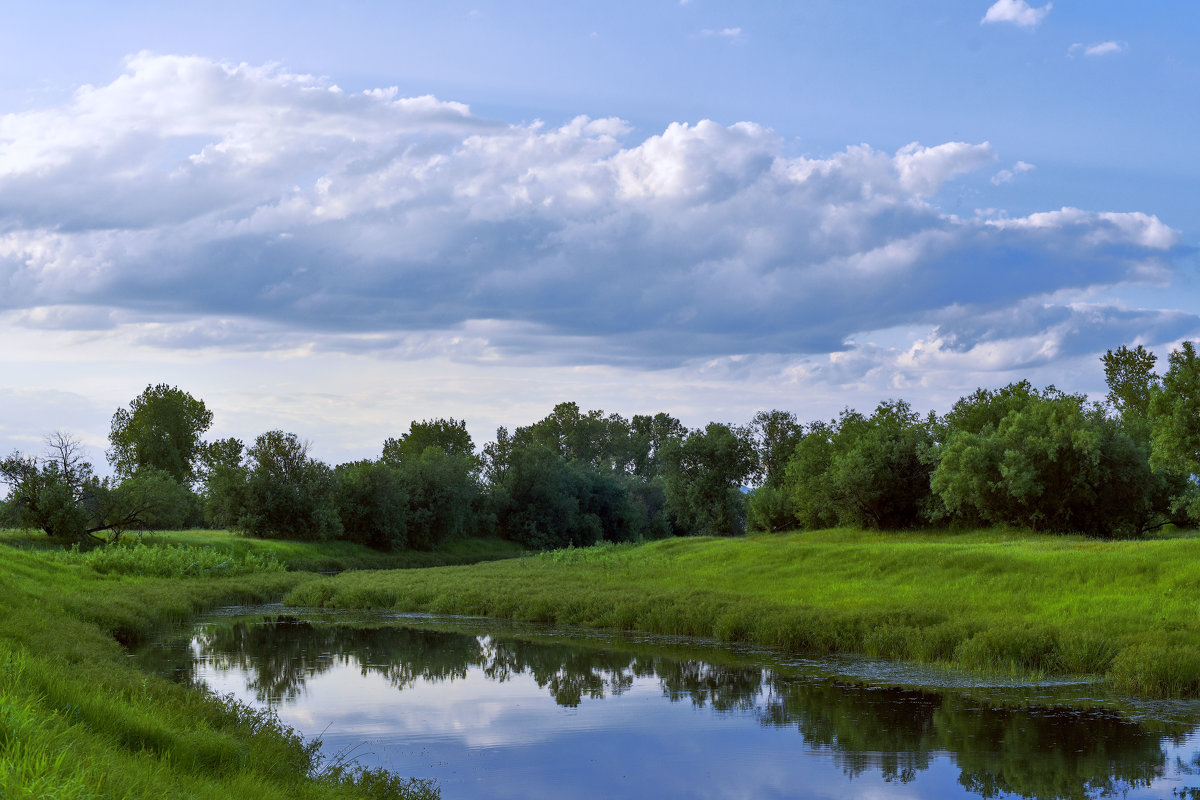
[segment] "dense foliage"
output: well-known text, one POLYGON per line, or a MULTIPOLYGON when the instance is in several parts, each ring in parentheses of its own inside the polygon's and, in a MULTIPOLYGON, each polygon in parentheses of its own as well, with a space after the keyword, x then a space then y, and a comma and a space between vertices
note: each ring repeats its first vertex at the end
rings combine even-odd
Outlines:
POLYGON ((1103 402, 1022 381, 965 395, 944 415, 917 413, 905 400, 883 400, 869 415, 847 408, 836 419, 802 422, 790 410, 759 411, 747 427, 713 422, 693 430, 665 412, 628 418, 564 401, 530 426, 498 429, 494 440, 477 449, 464 421, 452 418, 412 421, 407 431, 384 440, 379 458, 332 467, 310 456, 308 443, 294 433, 269 430, 247 447, 239 439, 200 440, 213 418, 203 402, 172 386, 151 386, 114 416, 108 454, 117 478, 99 480, 70 437, 58 433, 41 457, 15 453, 0 462, 0 477, 10 488, 0 513, 16 524, 40 529, 65 542, 106 541, 129 529, 168 528, 200 521, 262 537, 313 540, 345 539, 375 548, 432 550, 461 537, 496 535, 525 546, 545 549, 693 534, 728 536, 751 530, 777 531, 845 525, 885 530, 951 525, 1000 524, 1102 537, 1137 536, 1163 525, 1200 520, 1200 359, 1192 342, 1182 343, 1159 376, 1154 355, 1141 346, 1112 349, 1101 359, 1110 391, 1103 402))

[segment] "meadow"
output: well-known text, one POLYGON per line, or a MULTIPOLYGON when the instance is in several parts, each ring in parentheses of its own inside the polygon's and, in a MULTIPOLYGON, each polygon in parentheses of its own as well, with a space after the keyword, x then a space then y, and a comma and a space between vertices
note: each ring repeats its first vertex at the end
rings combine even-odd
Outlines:
POLYGON ((1145 696, 1197 696, 1200 690, 1200 539, 1186 533, 1135 541, 1110 541, 994 529, 965 532, 878 533, 836 528, 825 531, 726 538, 678 538, 645 543, 561 550, 491 563, 413 571, 369 571, 304 581, 289 590, 285 602, 298 606, 387 609, 484 616, 565 625, 579 625, 757 643, 805 654, 844 653, 939 664, 975 672, 1041 676, 1084 676, 1109 683, 1116 691, 1145 696))
MULTIPOLYGON (((370 798, 416 800, 438 797, 435 786, 321 757, 316 740, 304 740, 267 713, 134 669, 126 650, 154 635, 161 626, 193 617, 205 609, 222 605, 273 601, 311 574, 285 570, 286 563, 313 563, 340 568, 376 557, 365 548, 336 546, 323 553, 321 545, 245 540, 219 532, 160 534, 124 545, 78 553, 49 547, 43 534, 0 532, 0 797, 87 800, 94 798, 370 798)), ((439 557, 454 562, 494 549, 495 542, 465 542, 439 557)))
POLYGON ((322 760, 315 741, 306 741, 265 713, 135 669, 126 653, 167 626, 217 606, 278 601, 300 606, 403 610, 481 616, 757 643, 803 654, 844 653, 939 664, 977 672, 1027 676, 1083 675, 1134 696, 1200 696, 1200 538, 1185 532, 1136 541, 1110 541, 994 529, 963 532, 873 533, 853 528, 733 538, 673 538, 641 544, 606 544, 531 554, 498 540, 462 540, 433 553, 379 553, 346 542, 310 543, 250 539, 219 531, 158 533, 87 552, 50 547, 41 534, 0 531, 0 797, 187 797, 436 798, 437 788, 390 774, 322 760), (347 571, 322 577, 311 568, 347 571), (457 565, 396 569, 424 563, 457 565))

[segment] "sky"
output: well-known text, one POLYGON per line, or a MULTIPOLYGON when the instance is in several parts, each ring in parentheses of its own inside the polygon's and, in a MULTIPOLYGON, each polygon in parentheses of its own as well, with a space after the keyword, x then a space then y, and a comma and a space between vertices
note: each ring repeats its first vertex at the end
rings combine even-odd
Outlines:
POLYGON ((83 440, 101 469, 111 415, 150 384, 170 383, 204 400, 215 417, 209 437, 295 431, 327 462, 377 457, 383 441, 421 418, 463 418, 480 446, 501 426, 529 425, 563 401, 625 415, 668 411, 693 428, 712 420, 745 424, 756 411, 780 407, 812 421, 900 397, 921 411, 945 411, 964 393, 1021 379, 1102 397, 1101 353, 1141 343, 1161 356, 1200 333, 1200 156, 1197 152, 1200 3, 976 0, 524 2, 231 2, 175 3, 13 3, 0 34, 0 452, 38 452, 47 433, 63 429, 83 440))

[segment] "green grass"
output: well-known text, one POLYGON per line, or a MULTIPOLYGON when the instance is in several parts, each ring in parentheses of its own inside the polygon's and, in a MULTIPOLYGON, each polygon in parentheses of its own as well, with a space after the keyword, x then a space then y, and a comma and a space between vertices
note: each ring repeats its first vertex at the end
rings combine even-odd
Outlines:
POLYGON ((1150 696, 1200 696, 1200 539, 1187 535, 1142 541, 1104 542, 1082 538, 1000 531, 896 533, 832 530, 730 539, 673 539, 650 543, 561 551, 494 563, 406 572, 361 572, 308 581, 291 590, 285 601, 294 605, 427 611, 708 637, 729 642, 755 642, 799 653, 846 653, 944 664, 976 671, 1026 675, 1088 675, 1108 681, 1117 691, 1150 696))
MULTIPOLYGON (((441 549, 429 552, 410 550, 383 552, 347 541, 307 542, 251 538, 226 530, 189 530, 152 532, 128 535, 125 541, 156 545, 174 545, 209 548, 241 560, 251 556, 275 559, 290 571, 333 572, 361 569, 405 569, 470 563, 516 557, 525 552, 520 545, 494 537, 465 539, 448 542, 441 549)), ((30 531, 0 530, 0 542, 21 549, 59 549, 43 533, 30 531)))
POLYGON ((390 775, 321 763, 314 741, 304 741, 269 714, 134 669, 123 646, 148 638, 159 625, 188 618, 212 605, 272 601, 307 576, 262 566, 267 560, 241 559, 242 574, 216 578, 212 570, 184 580, 142 577, 135 561, 179 563, 178 554, 164 556, 153 548, 131 548, 120 567, 104 573, 87 564, 85 556, 62 556, 46 550, 0 546, 0 797, 81 800, 104 798, 427 798, 437 796, 429 787, 390 775))

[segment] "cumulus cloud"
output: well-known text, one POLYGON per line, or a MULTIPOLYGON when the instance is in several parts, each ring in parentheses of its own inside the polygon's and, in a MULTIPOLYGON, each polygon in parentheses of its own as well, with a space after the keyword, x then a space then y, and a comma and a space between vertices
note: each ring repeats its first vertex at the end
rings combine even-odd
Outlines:
POLYGON ((1041 7, 1031 7, 1026 0, 997 0, 987 11, 980 24, 999 23, 1009 23, 1024 27, 1036 27, 1050 13, 1053 4, 1049 3, 1041 7))
POLYGON ((997 186, 1012 182, 1017 175, 1036 169, 1035 165, 1022 161, 1018 161, 1010 168, 1001 170, 994 175, 991 179, 992 183, 997 186))
POLYGON ((1072 57, 1081 54, 1087 57, 1099 57, 1118 54, 1125 52, 1128 47, 1126 43, 1114 41, 1107 41, 1088 45, 1080 43, 1072 44, 1067 53, 1072 57))
MULTIPOLYGON (((678 123, 639 141, 622 120, 579 117, 562 125, 510 124, 481 117, 462 104, 429 97, 402 97, 394 88, 348 93, 329 81, 271 66, 233 65, 195 58, 138 54, 111 83, 83 87, 62 106, 0 116, 0 307, 16 326, 99 331, 116 327, 146 346, 372 353, 395 358, 437 357, 484 363, 503 359, 666 368, 694 360, 749 354, 826 354, 847 349, 855 334, 891 326, 937 324, 946 342, 966 320, 936 317, 950 307, 995 314, 1049 294, 1159 277, 1179 235, 1153 215, 1065 209, 1014 218, 992 214, 963 219, 940 211, 936 199, 946 184, 996 162, 989 143, 909 144, 893 154, 860 144, 826 157, 789 157, 776 133, 758 124, 678 123)), ((1032 168, 1021 161, 996 176, 1032 168)))

